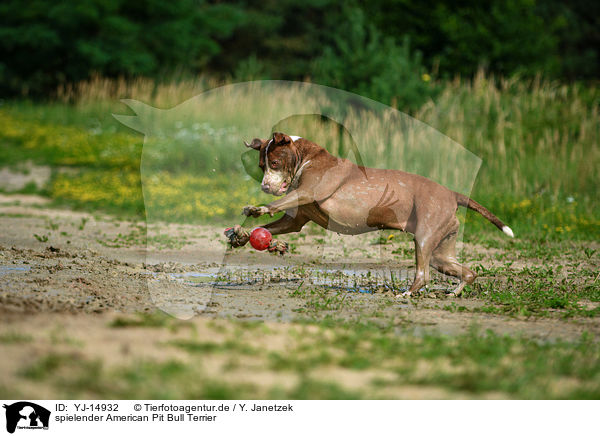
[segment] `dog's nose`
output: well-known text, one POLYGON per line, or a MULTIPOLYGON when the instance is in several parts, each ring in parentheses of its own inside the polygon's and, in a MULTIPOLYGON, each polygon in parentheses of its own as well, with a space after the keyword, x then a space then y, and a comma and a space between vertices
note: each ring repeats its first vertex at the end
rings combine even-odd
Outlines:
POLYGON ((269 186, 266 184, 262 183, 261 186, 262 191, 266 193, 268 193, 269 189, 269 186))

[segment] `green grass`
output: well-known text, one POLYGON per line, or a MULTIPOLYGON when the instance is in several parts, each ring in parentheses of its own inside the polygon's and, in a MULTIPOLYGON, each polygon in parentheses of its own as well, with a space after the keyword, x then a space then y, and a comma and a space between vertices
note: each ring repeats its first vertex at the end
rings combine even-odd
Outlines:
POLYGON ((304 307, 295 310, 300 313, 309 313, 313 314, 324 311, 336 311, 347 305, 346 300, 349 294, 349 292, 345 290, 337 290, 333 291, 328 287, 312 286, 309 288, 303 288, 301 284, 297 289, 289 293, 290 296, 302 298, 305 302, 304 307))
POLYGON ((173 324, 174 319, 165 313, 160 311, 148 313, 141 313, 134 316, 119 316, 112 320, 109 327, 117 328, 138 327, 147 327, 151 328, 168 326, 173 324))
POLYGON ((169 342, 167 344, 193 354, 207 354, 220 352, 225 353, 233 352, 239 355, 256 355, 259 351, 255 348, 243 343, 244 342, 233 340, 228 340, 222 343, 210 342, 211 341, 188 340, 174 340, 169 342))
MULTIPOLYGON (((244 150, 237 136, 201 123, 175 129, 165 141, 157 137, 146 143, 155 153, 147 165, 158 165, 153 178, 147 180, 144 204, 139 173, 143 136, 121 125, 110 114, 131 112, 117 101, 120 96, 107 96, 89 84, 73 106, 58 102, 41 104, 6 102, 0 110, 0 142, 4 151, 0 156, 0 165, 14 166, 26 160, 53 167, 53 176, 48 186, 28 189, 49 196, 56 204, 140 217, 146 212, 150 220, 198 222, 213 221, 223 223, 238 220, 243 205, 269 202, 271 198, 261 193, 258 184, 248 177, 239 157, 244 150), (192 135, 193 141, 176 139, 178 131, 192 135), (169 147, 183 153, 184 160, 176 153, 162 153, 169 147)), ((412 115, 452 138, 482 158, 484 162, 471 195, 512 227, 518 237, 538 240, 591 240, 600 238, 600 207, 597 201, 600 127, 598 112, 600 93, 596 87, 514 79, 502 80, 479 76, 472 80, 442 83, 443 93, 412 115)), ((129 97, 138 98, 160 107, 174 106, 173 95, 192 96, 191 90, 176 88, 151 96, 139 95, 142 86, 129 97)), ((482 232, 493 233, 493 228, 477 214, 468 212, 465 236, 471 241, 482 232)), ((379 141, 374 130, 373 165, 384 165, 395 152, 393 144, 379 141)), ((316 129, 329 139, 330 125, 291 124, 279 127, 316 129)), ((335 152, 343 145, 323 138, 323 145, 335 152)), ((250 156, 250 170, 256 166, 250 156)))
MULTIPOLYGON (((460 300, 438 302, 430 297, 447 298, 442 291, 424 292, 411 298, 411 304, 418 305, 422 308, 441 308, 454 313, 460 312, 494 314, 515 317, 559 318, 568 319, 594 318, 600 316, 600 256, 584 242, 562 241, 548 241, 540 246, 535 242, 518 240, 486 239, 479 240, 485 248, 470 245, 462 250, 460 258, 479 275, 474 283, 466 287, 462 298, 475 304, 463 305, 460 300)), ((386 304, 391 304, 396 299, 390 290, 408 289, 413 277, 408 275, 407 279, 397 280, 391 265, 390 278, 383 279, 367 274, 352 277, 330 272, 316 272, 295 268, 299 284, 288 292, 288 296, 299 299, 300 305, 296 312, 320 318, 332 313, 359 311, 363 317, 377 318, 395 315, 386 310, 386 304), (362 300, 358 290, 368 291, 377 295, 378 306, 373 314, 367 313, 361 306, 368 303, 362 300), (326 281, 327 286, 309 285, 311 277, 326 281)), ((431 287, 443 286, 450 290, 457 283, 431 269, 432 277, 431 287)), ((414 260, 414 251, 406 248, 407 242, 395 241, 405 238, 395 238, 393 242, 386 243, 392 253, 409 251, 410 258, 414 260)))
POLYGON ((24 334, 17 332, 9 332, 0 334, 0 344, 23 344, 31 342, 34 339, 29 335, 24 334))
MULTIPOLYGON (((483 300, 486 304, 482 308, 469 309, 469 311, 516 316, 555 317, 569 318, 586 317, 595 317, 600 315, 600 277, 598 273, 599 261, 597 254, 587 248, 584 244, 567 241, 537 241, 515 240, 499 242, 495 239, 482 238, 477 241, 487 248, 499 249, 498 253, 486 253, 471 267, 480 277, 472 284, 466 288, 465 298, 483 300), (495 262, 496 266, 489 266, 495 262)), ((448 310, 457 310, 452 305, 448 310)), ((469 258, 470 254, 465 254, 465 259, 469 258)))
POLYGON ((501 393, 511 398, 534 399, 583 399, 600 398, 600 344, 585 334, 575 342, 541 342, 521 337, 501 336, 490 331, 482 332, 474 326, 468 333, 452 336, 434 334, 414 335, 409 329, 398 333, 397 326, 358 322, 343 322, 330 319, 324 321, 291 325, 284 350, 270 351, 251 345, 256 337, 266 340, 279 332, 232 329, 224 341, 178 339, 163 345, 180 349, 190 356, 184 361, 172 357, 160 362, 147 359, 130 364, 107 366, 101 361, 82 357, 78 353, 53 352, 36 360, 18 374, 24 379, 49 384, 57 397, 187 399, 281 398, 304 399, 393 398, 395 390, 406 386, 439 387, 451 396, 456 394, 478 396, 501 393), (360 387, 349 389, 342 381, 322 376, 322 371, 333 369, 361 374, 366 378, 360 387), (240 381, 239 371, 269 371, 273 378, 261 385, 251 380, 240 381), (216 375, 206 371, 203 362, 229 360, 216 375), (276 382, 278 375, 297 381, 285 387, 276 382))

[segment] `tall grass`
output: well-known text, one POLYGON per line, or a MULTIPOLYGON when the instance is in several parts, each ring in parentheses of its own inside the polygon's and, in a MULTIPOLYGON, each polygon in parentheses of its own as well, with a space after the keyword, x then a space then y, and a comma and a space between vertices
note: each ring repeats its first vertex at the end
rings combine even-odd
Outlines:
POLYGON ((457 80, 447 83, 437 100, 425 105, 414 113, 415 117, 431 125, 459 142, 483 159, 482 166, 472 195, 522 230, 537 229, 547 235, 567 236, 578 231, 590 237, 598 235, 600 223, 598 196, 600 157, 600 93, 597 87, 546 81, 539 78, 527 80, 518 78, 498 79, 480 73, 471 81, 457 80))
POLYGON ((596 195, 600 157, 600 125, 599 120, 600 94, 597 88, 563 84, 539 80, 497 79, 478 74, 473 81, 455 80, 447 84, 439 98, 416 111, 414 116, 443 132, 468 148, 484 160, 477 190, 485 196, 498 192, 497 186, 517 197, 529 197, 545 193, 555 196, 596 195))
MULTIPOLYGON (((463 146, 482 159, 482 165, 471 195, 512 226, 517 234, 556 238, 574 237, 588 239, 600 236, 600 211, 597 203, 598 169, 600 165, 599 90, 594 85, 566 84, 538 79, 496 78, 480 73, 471 80, 456 79, 442 84, 440 96, 410 114, 463 146)), ((12 159, 1 159, 6 163, 27 158, 50 164, 125 172, 140 164, 140 154, 142 138, 115 121, 110 114, 127 112, 119 98, 137 99, 157 108, 171 108, 200 93, 221 84, 206 78, 167 83, 160 83, 141 78, 130 81, 97 78, 59 91, 57 101, 49 104, 7 103, 0 112, 2 147, 10 147, 12 159)), ((461 160, 436 153, 430 142, 445 143, 442 135, 433 136, 415 122, 384 111, 374 118, 366 108, 348 105, 344 124, 351 130, 363 132, 352 139, 336 125, 314 118, 283 118, 275 125, 247 119, 237 120, 242 126, 231 142, 205 134, 201 141, 218 147, 218 170, 243 175, 239 137, 265 136, 271 128, 310 138, 327 147, 332 153, 346 155, 353 140, 369 147, 361 156, 367 165, 394 167, 440 178, 459 191, 470 178, 462 175, 461 160), (390 134, 392 122, 404 128, 390 134)), ((112 190, 102 194, 104 207, 115 196, 114 204, 131 204, 117 198, 120 191, 109 183, 98 184, 90 174, 81 177, 59 174, 47 192, 56 198, 84 206, 87 200, 77 197, 87 188, 112 190)), ((230 219, 239 213, 241 197, 228 195, 222 179, 214 185, 225 192, 212 192, 214 206, 222 213, 210 218, 230 219)), ((292 98, 309 108, 305 94, 273 94, 256 105, 256 110, 267 119, 278 110, 277 99, 292 98)), ((215 161, 204 155, 196 161, 194 171, 215 169, 215 161)), ((492 228, 479 218, 470 215, 468 229, 492 228)), ((230 111, 243 102, 238 95, 231 95, 230 111)), ((265 200, 258 192, 243 190, 253 201, 265 200)), ((192 211, 195 219, 208 218, 205 208, 192 211)), ((237 186, 253 183, 246 177, 230 181, 237 186)), ((139 179, 121 176, 117 185, 139 179)), ((131 186, 128 196, 141 192, 138 186, 131 186)), ((207 180, 203 179, 188 186, 205 186, 207 180)), ((229 114, 214 113, 215 122, 229 114)), ((206 108, 200 105, 197 110, 206 118, 206 108)), ((235 116, 227 122, 236 123, 235 116)))

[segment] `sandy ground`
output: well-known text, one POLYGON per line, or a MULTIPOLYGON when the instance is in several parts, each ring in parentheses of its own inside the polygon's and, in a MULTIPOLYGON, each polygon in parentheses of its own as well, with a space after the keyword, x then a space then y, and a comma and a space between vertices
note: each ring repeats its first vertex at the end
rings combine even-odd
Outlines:
MULTIPOLYGON (((426 296, 414 299, 398 298, 389 286, 392 281, 396 290, 407 287, 413 274, 412 242, 398 235, 392 244, 376 244, 378 232, 351 238, 324 232, 315 227, 306 229, 302 235, 285 235, 280 238, 294 245, 291 253, 281 257, 246 247, 228 251, 221 227, 134 223, 111 217, 51 208, 45 198, 27 195, 0 196, 0 355, 11 358, 0 358, 0 392, 33 398, 51 398, 57 395, 56 387, 20 377, 19 386, 13 386, 16 374, 50 355, 72 355, 76 361, 102 360, 105 366, 121 366, 150 359, 160 362, 174 359, 185 362, 189 354, 163 344, 192 333, 197 340, 214 340, 226 329, 235 339, 246 333, 242 342, 259 349, 286 349, 291 331, 306 328, 297 320, 329 317, 348 320, 365 320, 399 327, 398 332, 460 334, 476 326, 483 332, 489 329, 500 334, 522 335, 542 341, 578 340, 585 331, 599 338, 600 324, 593 318, 563 319, 559 317, 523 318, 443 309, 452 303, 471 309, 485 304, 480 300, 446 298, 445 291, 455 285, 440 279, 426 296), (185 329, 157 328, 114 328, 115 320, 163 311, 187 322, 185 329), (270 335, 256 335, 238 326, 249 321, 260 321, 270 335)), ((297 376, 264 370, 262 361, 253 366, 245 363, 239 370, 227 370, 227 380, 242 383, 249 380, 257 386, 294 386, 297 376)), ((377 398, 459 398, 462 394, 435 387, 401 385, 375 393, 377 398)), ((350 371, 339 367, 318 374, 323 380, 332 380, 349 389, 362 389, 376 379, 385 379, 389 374, 350 371)), ((494 259, 497 250, 468 245, 463 248, 465 257, 489 263, 488 267, 503 265, 494 259)), ((206 374, 222 374, 236 353, 204 360, 206 374)), ((502 394, 487 392, 485 398, 503 398, 502 394)), ((531 259, 531 266, 543 265, 543 260, 531 259)))
MULTIPOLYGON (((522 334, 545 340, 576 339, 585 331, 600 333, 600 327, 593 318, 565 321, 560 319, 534 318, 527 319, 442 310, 454 299, 446 298, 442 289, 416 301, 397 297, 383 285, 389 283, 390 271, 401 282, 399 287, 406 286, 411 275, 413 262, 410 258, 410 241, 379 246, 371 242, 379 235, 375 233, 354 237, 340 236, 309 229, 305 236, 292 241, 290 236, 281 237, 295 245, 294 252, 283 257, 255 251, 249 247, 227 252, 222 228, 214 226, 150 225, 146 242, 143 223, 119 221, 111 217, 49 208, 40 196, 0 196, 0 313, 3 319, 2 329, 9 324, 55 313, 60 316, 75 315, 82 322, 96 314, 151 312, 160 309, 185 320, 197 315, 197 322, 214 318, 227 318, 285 322, 306 316, 306 299, 298 298, 297 293, 311 290, 310 284, 326 284, 346 303, 337 307, 335 303, 319 312, 349 319, 396 319, 415 328, 453 334, 463 332, 475 323, 483 329, 491 329, 499 333, 522 334), (349 288, 362 289, 363 284, 369 292, 344 292, 349 288), (392 253, 399 247, 406 247, 406 256, 392 253), (359 275, 358 284, 352 283, 352 274, 359 275)), ((483 304, 476 300, 460 299, 455 303, 470 308, 483 304)), ((466 246, 465 253, 483 251, 481 247, 466 246)))

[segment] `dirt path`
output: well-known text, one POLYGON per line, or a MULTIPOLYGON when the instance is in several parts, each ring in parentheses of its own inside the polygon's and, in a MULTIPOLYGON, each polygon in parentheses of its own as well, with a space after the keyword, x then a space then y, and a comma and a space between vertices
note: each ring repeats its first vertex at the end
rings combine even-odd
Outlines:
MULTIPOLYGON (((584 332, 600 333, 600 327, 594 318, 564 320, 557 318, 518 318, 448 309, 452 304, 472 309, 482 305, 482 301, 446 299, 442 291, 431 293, 429 297, 412 300, 398 298, 384 286, 390 281, 390 270, 399 281, 411 279, 410 242, 381 245, 371 243, 379 236, 373 234, 344 238, 309 229, 305 237, 285 238, 294 244, 294 253, 281 258, 258 252, 246 247, 227 254, 221 227, 171 225, 149 226, 147 251, 144 223, 118 221, 111 217, 48 208, 43 198, 32 196, 0 196, 0 312, 8 324, 23 317, 34 317, 50 312, 78 314, 152 312, 158 307, 180 317, 225 318, 285 322, 302 318, 331 316, 347 319, 360 319, 384 322, 391 320, 419 331, 436 331, 452 334, 463 333, 474 325, 500 333, 521 334, 545 340, 575 340, 584 332), (323 291, 314 291, 319 284, 326 285, 323 291)), ((466 251, 479 253, 485 250, 467 245, 466 251)))
MULTIPOLYGON (((561 309, 543 316, 507 316, 488 313, 490 302, 480 298, 450 299, 443 292, 453 284, 437 277, 428 295, 413 299, 399 298, 391 291, 407 287, 413 274, 412 243, 401 235, 373 234, 345 238, 310 226, 301 233, 280 238, 291 244, 291 253, 281 258, 246 247, 228 252, 220 226, 156 225, 119 220, 111 217, 51 208, 44 198, 33 196, 0 196, 0 356, 0 398, 260 398, 512 398, 511 389, 495 389, 509 370, 515 380, 532 376, 527 366, 515 367, 525 342, 525 353, 538 353, 538 344, 556 347, 576 347, 569 353, 583 353, 577 344, 584 333, 595 342, 600 336, 598 317, 562 316, 561 309), (445 340, 470 345, 472 332, 486 344, 499 340, 507 357, 496 361, 494 370, 475 353, 462 365, 450 364, 447 347, 440 356, 426 352, 414 361, 412 343, 422 340, 417 351, 440 332, 445 340), (490 380, 485 388, 475 389, 471 382, 482 364, 490 380), (488 339, 487 330, 511 338, 488 339)), ((590 384, 583 378, 559 377, 549 380, 544 366, 529 385, 519 387, 519 396, 570 398, 590 384)), ((502 268, 507 261, 504 250, 465 245, 464 257, 487 268, 502 268)), ((543 259, 512 256, 509 262, 534 274, 548 267, 543 259)), ((596 260, 581 266, 574 258, 575 268, 591 268, 596 260)), ((492 282, 496 277, 488 275, 478 280, 492 282)))

